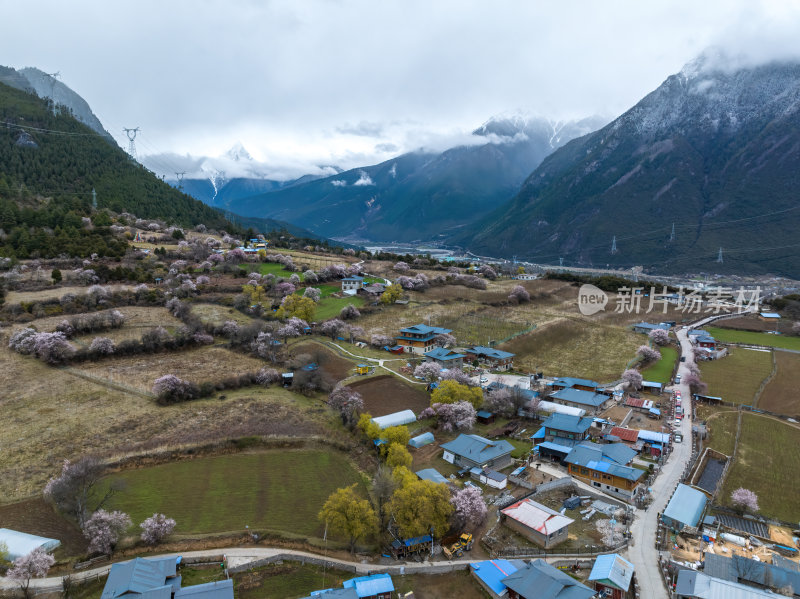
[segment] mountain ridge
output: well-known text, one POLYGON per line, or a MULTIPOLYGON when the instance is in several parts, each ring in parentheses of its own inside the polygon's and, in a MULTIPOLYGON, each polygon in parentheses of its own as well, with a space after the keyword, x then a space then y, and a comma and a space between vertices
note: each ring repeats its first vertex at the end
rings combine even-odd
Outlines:
MULTIPOLYGON (((451 148, 442 152, 420 150, 404 154, 378 164, 351 169, 331 176, 231 202, 230 209, 241 214, 264 215, 290 222, 327 237, 352 240, 393 241, 435 240, 478 219, 499 204, 511 198, 530 171, 563 140, 554 138, 553 124, 542 119, 534 118, 514 123, 499 119, 491 119, 474 131, 476 144, 451 148)), ((598 116, 567 123, 562 127, 563 136, 568 138, 586 133, 599 124, 598 116)))
POLYGON ((487 216, 480 230, 473 226, 451 240, 476 252, 502 256, 516 255, 533 261, 552 262, 561 257, 575 265, 641 266, 669 270, 708 270, 798 275, 800 260, 777 250, 770 254, 761 244, 765 233, 789 243, 786 226, 800 226, 800 212, 791 192, 797 184, 800 159, 800 65, 788 61, 729 71, 718 68, 703 55, 672 76, 625 113, 600 130, 569 142, 546 158, 528 178, 512 201, 487 216), (678 223, 676 239, 670 240, 672 223, 678 223), (728 260, 716 262, 720 246, 728 260), (611 253, 613 237, 617 236, 617 252, 611 253), (780 222, 773 213, 786 215, 780 222))

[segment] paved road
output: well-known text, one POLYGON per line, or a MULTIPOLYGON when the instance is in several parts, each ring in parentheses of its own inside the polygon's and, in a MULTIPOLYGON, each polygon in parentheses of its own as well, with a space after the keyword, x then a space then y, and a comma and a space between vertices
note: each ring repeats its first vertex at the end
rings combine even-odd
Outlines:
MULTIPOLYGON (((642 596, 649 599, 668 599, 659 570, 655 542, 658 523, 658 513, 663 511, 691 456, 692 443, 690 409, 679 427, 685 441, 679 444, 674 444, 674 449, 651 488, 654 500, 646 510, 637 510, 637 516, 631 527, 632 543, 627 552, 628 559, 634 564, 642 596)), ((689 365, 693 363, 693 352, 692 345, 688 338, 688 328, 681 328, 675 332, 681 345, 681 355, 686 358, 685 362, 681 362, 678 371, 684 381, 689 372, 689 365)), ((680 390, 684 406, 691 406, 689 387, 683 383, 667 388, 671 390, 680 390)))

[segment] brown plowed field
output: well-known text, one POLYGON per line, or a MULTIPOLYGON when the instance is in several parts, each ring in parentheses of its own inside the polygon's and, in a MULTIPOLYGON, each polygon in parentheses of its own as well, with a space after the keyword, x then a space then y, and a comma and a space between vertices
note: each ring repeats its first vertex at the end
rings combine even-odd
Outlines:
POLYGON ((765 387, 758 401, 757 407, 770 412, 791 416, 800 419, 800 398, 797 393, 800 386, 800 354, 779 351, 775 351, 774 355, 777 365, 777 372, 775 376, 765 387))
POLYGON ((430 397, 421 385, 417 389, 390 375, 384 375, 354 382, 349 385, 358 391, 364 399, 365 411, 374 416, 380 416, 404 410, 409 408, 417 414, 430 405, 430 397))

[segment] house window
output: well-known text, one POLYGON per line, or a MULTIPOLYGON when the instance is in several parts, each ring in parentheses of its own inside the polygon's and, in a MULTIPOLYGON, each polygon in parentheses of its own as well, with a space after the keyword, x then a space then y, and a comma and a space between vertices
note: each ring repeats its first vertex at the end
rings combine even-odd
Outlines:
POLYGON ((592 472, 592 477, 594 478, 598 478, 601 476, 596 472, 592 472))
POLYGON ((588 470, 585 468, 581 468, 580 473, 584 475, 588 475, 588 470))
POLYGON ((602 486, 601 484, 597 482, 593 482, 593 485, 599 488, 603 487, 602 486))

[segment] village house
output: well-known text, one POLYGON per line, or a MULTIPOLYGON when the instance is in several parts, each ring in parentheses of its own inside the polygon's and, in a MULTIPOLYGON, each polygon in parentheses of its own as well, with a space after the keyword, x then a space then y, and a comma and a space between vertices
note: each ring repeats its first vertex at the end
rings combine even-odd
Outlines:
POLYGON ((543 423, 542 427, 544 430, 543 438, 545 441, 558 443, 562 445, 573 446, 589 438, 589 431, 593 423, 593 419, 585 417, 564 414, 554 413, 543 423))
POLYGON ((598 555, 587 581, 594 583, 594 588, 598 593, 602 593, 602 597, 609 599, 626 599, 630 596, 631 584, 634 571, 634 564, 617 554, 598 555))
POLYGON ((470 469, 470 477, 480 483, 496 489, 501 489, 506 488, 508 477, 504 474, 488 468, 483 468, 475 467, 470 469))
POLYGON ((501 581, 518 570, 526 567, 525 561, 518 560, 493 559, 470 564, 470 569, 472 574, 483 588, 486 590, 493 599, 502 599, 508 596, 507 586, 501 581))
POLYGON ((568 527, 574 520, 528 498, 517 502, 508 507, 501 510, 501 521, 511 529, 527 538, 540 547, 548 549, 566 541, 568 537, 568 527))
POLYGON ((585 391, 596 392, 601 388, 600 384, 590 380, 571 377, 562 377, 554 380, 551 385, 553 391, 557 391, 570 388, 585 391))
POLYGON ((779 313, 771 312, 759 312, 759 320, 775 323, 779 321, 781 317, 779 313))
POLYGON ((640 323, 633 325, 633 331, 637 333, 648 334, 655 330, 662 330, 669 331, 671 327, 669 323, 662 322, 657 324, 653 324, 645 322, 640 322, 640 323))
POLYGON ((388 574, 375 574, 366 576, 358 577, 342 582, 345 589, 351 588, 355 589, 358 599, 391 599, 395 590, 391 576, 388 574))
POLYGON ((465 355, 446 348, 436 347, 425 355, 425 360, 428 361, 434 362, 447 369, 455 367, 456 368, 461 368, 464 363, 465 355))
POLYGON ((639 481, 645 474, 644 470, 628 466, 637 452, 621 443, 616 443, 601 445, 590 442, 583 442, 573 448, 564 460, 567 464, 570 475, 629 502, 635 499, 639 490, 639 481))
POLYGON ((676 599, 706 599, 710 597, 714 598, 749 599, 774 599, 777 595, 767 590, 757 589, 737 582, 714 578, 698 571, 683 569, 679 571, 674 595, 676 599))
POLYGON ((535 280, 538 278, 538 274, 522 273, 513 276, 513 279, 518 280, 535 280))
POLYGON ((494 370, 510 370, 513 366, 513 358, 515 354, 488 347, 480 346, 474 346, 466 350, 467 361, 472 362, 476 361, 489 367, 494 370))
POLYGON ((701 491, 681 483, 677 487, 661 516, 662 522, 669 528, 677 532, 681 532, 685 529, 696 529, 701 520, 708 501, 707 496, 701 491))
POLYGON ((364 278, 360 276, 348 276, 348 277, 341 279, 341 289, 343 294, 348 295, 353 295, 357 294, 358 290, 362 288, 364 283, 364 278))
POLYGON ((511 453, 514 449, 513 445, 505 440, 492 441, 476 435, 462 433, 454 440, 441 445, 444 452, 442 457, 446 461, 461 467, 470 469, 474 467, 487 468, 499 470, 511 464, 511 453))
POLYGON ((372 284, 361 286, 357 291, 357 295, 362 295, 369 299, 376 300, 385 292, 386 288, 385 284, 377 283, 372 283, 372 284))
POLYGON ((396 339, 398 345, 403 347, 405 352, 424 355, 437 347, 435 339, 439 335, 446 334, 450 334, 452 330, 444 328, 430 326, 423 324, 420 324, 404 328, 400 330, 400 334, 396 339))
POLYGON ((564 572, 540 559, 533 559, 529 564, 503 579, 502 583, 506 586, 509 599, 590 599, 595 595, 595 591, 582 584, 564 572))
POLYGON ((570 387, 561 389, 550 395, 547 399, 552 402, 583 409, 590 414, 595 414, 605 409, 611 398, 607 395, 600 393, 570 387))
POLYGON ((716 339, 703 330, 697 329, 689 332, 688 337, 698 348, 706 348, 712 350, 716 350, 717 344, 716 339))
POLYGON ((204 599, 233 599, 233 579, 228 579, 196 585, 181 587, 181 576, 177 574, 177 563, 181 560, 173 556, 165 558, 136 558, 130 561, 112 564, 110 571, 101 595, 101 599, 137 599, 145 596, 149 599, 191 599, 200 595, 204 599))

